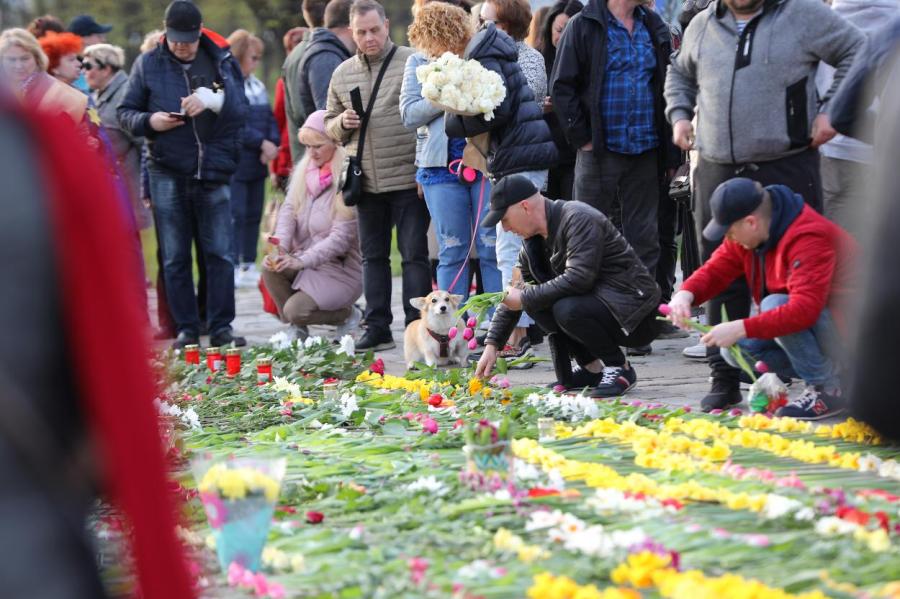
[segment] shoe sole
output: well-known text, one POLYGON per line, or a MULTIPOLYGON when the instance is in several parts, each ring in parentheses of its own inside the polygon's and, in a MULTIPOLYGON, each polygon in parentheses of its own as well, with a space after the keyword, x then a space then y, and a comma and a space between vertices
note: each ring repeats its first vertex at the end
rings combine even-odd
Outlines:
POLYGON ((616 395, 595 395, 589 392, 588 396, 597 399, 612 399, 620 397, 624 395, 633 388, 637 385, 637 381, 635 381, 622 391, 616 395))
POLYGON ((846 411, 846 408, 837 408, 834 410, 832 410, 821 415, 809 416, 792 416, 788 415, 782 416, 779 417, 792 418, 796 420, 809 421, 816 421, 826 419, 831 417, 836 416, 846 411))
POLYGON ((393 349, 396 347, 396 343, 392 341, 379 344, 366 348, 356 348, 355 353, 359 354, 361 353, 365 353, 369 351, 383 351, 393 349))
POLYGON ((700 361, 704 361, 708 360, 706 355, 701 356, 697 355, 692 355, 682 352, 683 357, 684 357, 691 360, 700 361))

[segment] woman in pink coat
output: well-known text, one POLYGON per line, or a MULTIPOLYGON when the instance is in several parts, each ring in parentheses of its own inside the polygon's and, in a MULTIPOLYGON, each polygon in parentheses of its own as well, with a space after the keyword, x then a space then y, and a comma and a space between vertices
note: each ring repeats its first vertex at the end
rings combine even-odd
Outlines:
POLYGON ((299 132, 299 140, 307 148, 303 158, 293 171, 286 198, 278 213, 275 235, 281 249, 277 257, 267 256, 263 263, 263 281, 277 306, 281 320, 292 325, 292 336, 303 339, 308 335, 307 324, 338 325, 337 337, 347 334, 357 326, 362 312, 353 304, 362 294, 362 270, 355 210, 343 204, 341 175, 345 151, 326 135, 324 124, 325 110, 319 110, 310 115, 299 132))

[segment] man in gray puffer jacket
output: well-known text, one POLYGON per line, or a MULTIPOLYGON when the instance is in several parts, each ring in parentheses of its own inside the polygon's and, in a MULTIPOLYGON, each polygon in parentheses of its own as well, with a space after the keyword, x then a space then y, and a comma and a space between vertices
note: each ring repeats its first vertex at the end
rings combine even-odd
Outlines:
MULTIPOLYGON (((669 68, 665 87, 666 115, 673 127, 674 143, 685 150, 697 149, 699 158, 694 175, 694 202, 699 212, 695 220, 701 232, 710 219, 709 197, 721 182, 738 176, 752 178, 763 185, 784 184, 801 194, 806 202, 821 211, 822 197, 817 147, 836 135, 825 110, 864 40, 862 33, 819 0, 716 0, 692 20, 685 31, 680 51, 669 68), (833 84, 819 102, 814 80, 820 61, 836 67, 833 84), (691 121, 696 111, 698 122, 696 142, 691 121)), ((739 371, 726 365, 717 351, 708 351, 713 377, 712 391, 700 402, 703 410, 721 409, 740 402, 739 371)), ((730 319, 749 317, 750 299, 746 281, 741 279, 708 304, 707 313, 711 324, 719 324, 723 304, 730 319)), ((701 252, 706 261, 718 245, 704 239, 701 252)))

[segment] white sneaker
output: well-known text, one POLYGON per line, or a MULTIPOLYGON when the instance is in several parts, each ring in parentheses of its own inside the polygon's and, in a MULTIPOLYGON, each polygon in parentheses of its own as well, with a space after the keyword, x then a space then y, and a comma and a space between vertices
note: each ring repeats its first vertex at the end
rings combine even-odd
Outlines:
POLYGON ((351 308, 351 312, 347 319, 342 324, 337 326, 333 339, 334 340, 339 342, 343 336, 350 334, 358 328, 363 315, 362 311, 354 304, 351 308))
POLYGON ((260 278, 260 274, 255 264, 255 263, 241 265, 237 279, 236 277, 235 286, 237 288, 252 288, 257 286, 260 278))
POLYGON ((701 343, 696 345, 690 346, 685 348, 682 353, 684 357, 691 359, 698 360, 706 360, 707 356, 707 346, 701 343))

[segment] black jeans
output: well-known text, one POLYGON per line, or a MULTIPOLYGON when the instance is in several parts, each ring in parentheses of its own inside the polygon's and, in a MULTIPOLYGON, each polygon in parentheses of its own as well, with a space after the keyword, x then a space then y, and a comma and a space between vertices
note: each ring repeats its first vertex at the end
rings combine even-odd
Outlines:
POLYGON ((554 303, 551 309, 531 314, 538 325, 548 333, 562 333, 567 337, 573 354, 582 366, 589 361, 587 357, 602 360, 606 366, 623 366, 626 362, 626 358, 620 347, 639 347, 650 343, 658 334, 658 325, 655 314, 651 311, 631 334, 626 334, 605 303, 590 294, 563 298, 554 303))
POLYGON ((653 277, 659 257, 658 224, 658 211, 660 184, 656 149, 637 155, 625 155, 603 149, 598 159, 593 151, 578 151, 575 165, 573 199, 584 202, 600 210, 617 226, 653 277))
POLYGON ((560 199, 568 201, 573 199, 573 193, 575 169, 574 162, 567 164, 561 164, 551 168, 549 171, 546 196, 552 199, 560 199))
MULTIPOLYGON (((783 184, 802 195, 806 203, 821 213, 822 207, 822 189, 819 168, 819 155, 817 150, 811 149, 799 154, 773 161, 742 165, 729 165, 710 162, 700 157, 694 173, 693 183, 695 220, 701 251, 701 260, 705 263, 721 242, 712 242, 702 237, 702 230, 712 218, 709 201, 714 190, 724 181, 737 177, 744 177, 757 181, 763 185, 783 184)), ((745 319, 750 315, 751 299, 749 286, 745 278, 741 277, 735 281, 720 295, 708 302, 706 311, 710 324, 721 323, 721 309, 724 304, 729 320, 745 319)), ((709 348, 707 354, 709 363, 714 376, 737 380, 740 371, 726 364, 717 348, 709 348)))
POLYGON ((658 214, 658 229, 660 253, 657 265, 656 281, 661 291, 661 303, 668 303, 672 296, 676 279, 676 271, 678 255, 678 244, 676 239, 679 231, 677 204, 669 197, 667 185, 660 189, 660 196, 658 214))
POLYGON ((357 207, 360 245, 363 259, 363 279, 366 308, 365 318, 368 328, 373 331, 387 333, 393 320, 391 309, 391 296, 392 286, 390 256, 392 229, 396 225, 398 247, 402 261, 402 301, 406 325, 419 318, 419 311, 410 305, 410 299, 427 295, 431 290, 431 279, 426 236, 430 220, 426 204, 418 196, 415 188, 404 190, 375 194, 364 193, 357 207))

